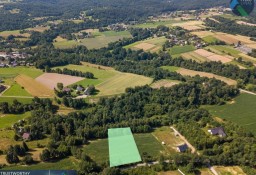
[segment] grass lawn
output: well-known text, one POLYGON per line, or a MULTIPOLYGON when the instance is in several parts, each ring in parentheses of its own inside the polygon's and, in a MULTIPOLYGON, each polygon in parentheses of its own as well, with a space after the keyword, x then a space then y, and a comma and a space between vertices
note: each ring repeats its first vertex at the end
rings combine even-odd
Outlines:
POLYGON ((242 126, 249 131, 254 132, 252 133, 256 134, 256 115, 255 117, 256 110, 255 105, 256 107, 256 96, 248 94, 242 94, 235 98, 235 99, 234 103, 221 106, 208 106, 206 107, 214 117, 215 116, 234 122, 242 126))
POLYGON ((28 118, 30 115, 30 114, 28 111, 27 113, 15 115, 13 114, 0 114, 0 129, 10 127, 15 123, 19 121, 20 120, 28 118))
POLYGON ((171 72, 175 72, 179 70, 180 68, 181 67, 169 66, 163 66, 160 68, 167 70, 171 72))
POLYGON ((16 166, 12 166, 4 168, 3 170, 50 170, 48 169, 55 170, 77 170, 78 168, 79 161, 73 157, 70 157, 68 158, 53 162, 41 163, 36 164, 27 166, 21 166, 23 165, 16 166))
POLYGON ((175 46, 170 49, 169 52, 171 55, 175 55, 184 53, 192 51, 196 50, 194 49, 196 48, 192 45, 188 45, 184 46, 175 46))
POLYGON ((16 99, 20 102, 24 104, 30 104, 31 103, 33 98, 24 98, 10 97, 6 97, 0 96, 0 103, 3 102, 9 102, 7 103, 12 104, 14 99, 16 99))
MULTIPOLYGON (((149 133, 145 134, 134 134, 134 138, 137 146, 141 156, 143 152, 147 152, 150 155, 154 157, 158 156, 160 153, 164 151, 164 149, 160 142, 156 140, 156 139, 152 134, 149 133)), ((103 163, 108 162, 109 159, 108 139, 102 139, 93 141, 88 145, 84 146, 85 150, 92 159, 99 163, 103 163)))
POLYGON ((44 73, 40 70, 33 67, 12 67, 10 68, 1 68, 0 71, 0 77, 11 77, 16 76, 20 74, 23 74, 28 76, 32 78, 35 78, 43 74, 44 73))
POLYGON ((31 93, 30 95, 24 88, 22 88, 19 84, 15 83, 6 91, 5 92, 3 95, 4 96, 27 96, 31 97, 31 93))

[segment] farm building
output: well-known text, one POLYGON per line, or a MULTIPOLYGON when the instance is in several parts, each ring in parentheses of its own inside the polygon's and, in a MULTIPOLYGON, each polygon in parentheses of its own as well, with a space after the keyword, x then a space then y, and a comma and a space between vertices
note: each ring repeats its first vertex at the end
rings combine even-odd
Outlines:
POLYGON ((188 148, 187 144, 183 144, 178 146, 177 147, 178 152, 185 152, 188 148))
POLYGON ((207 131, 212 135, 217 135, 221 137, 225 137, 226 136, 226 132, 225 134, 223 127, 216 127, 218 128, 214 128, 207 131))
POLYGON ((23 140, 29 140, 30 138, 30 133, 24 133, 22 136, 23 140))

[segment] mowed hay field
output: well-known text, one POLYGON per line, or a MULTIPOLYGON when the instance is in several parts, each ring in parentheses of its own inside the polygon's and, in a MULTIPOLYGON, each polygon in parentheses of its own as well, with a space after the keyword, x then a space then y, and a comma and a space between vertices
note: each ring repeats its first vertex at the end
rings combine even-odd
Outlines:
POLYGON ((229 121, 231 121, 238 124, 242 126, 249 131, 254 132, 252 133, 256 134, 256 115, 255 117, 256 111, 256 107, 255 109, 256 103, 256 97, 255 95, 247 94, 242 93, 242 94, 235 98, 233 102, 225 105, 219 106, 207 106, 207 108, 213 116, 225 119, 229 121))
POLYGON ((220 166, 214 166, 214 168, 217 172, 219 175, 246 175, 246 173, 244 173, 242 169, 238 166, 226 166, 228 167, 220 166))
POLYGON ((201 29, 206 27, 203 26, 203 22, 201 21, 185 21, 187 22, 177 23, 176 23, 171 26, 178 26, 190 31, 201 29))
POLYGON ((141 49, 145 51, 156 52, 160 50, 165 42, 166 42, 166 38, 164 37, 158 37, 154 38, 149 38, 145 40, 133 43, 124 47, 124 48, 128 49, 129 48, 134 50, 138 50, 141 49))
POLYGON ((210 73, 203 72, 197 71, 181 68, 174 67, 170 66, 163 66, 162 68, 166 70, 168 70, 172 72, 176 71, 177 72, 184 76, 196 76, 198 75, 202 77, 215 78, 224 82, 228 84, 229 85, 236 85, 237 83, 236 81, 225 77, 220 76, 210 73))
POLYGON ((125 89, 130 87, 132 88, 138 86, 142 86, 147 84, 151 84, 153 80, 152 78, 147 77, 139 75, 127 73, 119 73, 119 74, 98 85, 97 84, 96 89, 100 90, 98 96, 106 96, 111 95, 120 94, 125 92, 125 89))
POLYGON ((54 73, 44 73, 44 74, 36 78, 36 81, 48 88, 52 90, 57 87, 58 82, 59 83, 63 83, 64 87, 75 83, 80 81, 84 79, 85 78, 73 76, 60 74, 54 73))
POLYGON ((151 85, 152 88, 156 89, 160 89, 162 87, 168 88, 178 84, 181 82, 174 80, 163 79, 165 80, 160 80, 155 82, 152 84, 151 85))
POLYGON ((195 50, 195 47, 192 45, 187 45, 183 46, 175 46, 170 49, 169 48, 169 53, 174 57, 178 56, 183 53, 190 52, 195 50))
POLYGON ((50 89, 45 86, 34 79, 25 75, 20 75, 15 78, 15 80, 16 82, 23 87, 28 92, 33 96, 42 97, 52 97, 54 96, 54 92, 50 89))
POLYGON ((197 54, 203 57, 207 57, 205 58, 210 61, 214 61, 218 62, 219 61, 223 63, 227 63, 232 61, 235 58, 233 57, 228 55, 224 56, 213 53, 203 49, 199 49, 195 51, 193 51, 197 54))

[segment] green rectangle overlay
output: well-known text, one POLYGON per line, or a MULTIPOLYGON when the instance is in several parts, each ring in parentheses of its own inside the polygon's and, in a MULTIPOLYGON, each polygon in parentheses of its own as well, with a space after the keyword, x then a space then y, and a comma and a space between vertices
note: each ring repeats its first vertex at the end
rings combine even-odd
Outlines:
POLYGON ((109 155, 110 167, 112 167, 133 163, 142 161, 137 147, 133 136, 130 128, 115 128, 113 129, 108 129, 108 135, 109 151, 109 155))

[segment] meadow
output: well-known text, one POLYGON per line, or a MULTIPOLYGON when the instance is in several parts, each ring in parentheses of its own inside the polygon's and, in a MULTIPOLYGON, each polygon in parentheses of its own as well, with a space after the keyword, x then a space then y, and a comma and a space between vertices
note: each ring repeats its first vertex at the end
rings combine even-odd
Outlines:
MULTIPOLYGON (((145 134, 134 134, 134 138, 137 146, 141 156, 143 152, 147 152, 150 156, 155 157, 165 150, 163 146, 161 144, 152 134, 149 133, 145 134)), ((87 145, 83 146, 85 150, 92 159, 99 163, 104 163, 108 162, 109 159, 108 139, 101 139, 99 140, 91 141, 91 143, 87 145)))
POLYGON ((25 97, 24 96, 28 97, 33 96, 27 92, 24 88, 15 82, 13 83, 15 84, 11 85, 11 87, 7 90, 6 90, 2 96, 21 96, 25 97))
POLYGON ((152 83, 153 79, 151 78, 139 75, 127 73, 123 73, 115 70, 113 68, 101 66, 93 64, 85 63, 84 61, 83 65, 71 65, 60 67, 61 69, 66 68, 74 70, 82 71, 83 72, 88 72, 86 71, 93 73, 96 79, 85 79, 74 84, 76 84, 86 86, 91 85, 95 85, 96 89, 100 90, 98 96, 106 96, 119 94, 124 93, 126 88, 131 87, 140 86, 152 83))
POLYGON ((83 45, 87 47, 89 49, 96 49, 104 47, 106 47, 109 43, 114 42, 120 40, 118 39, 128 38, 132 37, 130 33, 127 31, 116 32, 114 31, 108 31, 104 32, 93 32, 93 36, 95 37, 91 38, 79 39, 78 41, 72 40, 60 39, 60 37, 54 40, 56 40, 57 41, 53 43, 56 48, 64 49, 65 48, 70 48, 74 47, 78 45, 83 45))
POLYGON ((225 105, 219 106, 208 106, 206 107, 210 112, 213 116, 221 118, 238 124, 242 126, 249 131, 254 132, 252 133, 256 134, 256 119, 255 115, 256 111, 255 105, 256 107, 256 97, 255 95, 247 94, 242 93, 242 94, 235 98, 233 102, 225 105))
POLYGON ((26 113, 17 115, 13 114, 0 114, 0 129, 10 127, 15 123, 19 121, 20 120, 28 118, 30 115, 30 113, 28 112, 26 113))
POLYGON ((171 55, 177 55, 188 52, 196 50, 194 49, 196 48, 192 45, 187 45, 185 46, 175 46, 170 49, 169 52, 171 55))
POLYGON ((181 21, 177 20, 170 19, 168 20, 164 20, 154 21, 150 21, 140 24, 134 25, 134 27, 139 28, 155 28, 160 25, 164 25, 170 27, 174 24, 177 23, 181 23, 181 21))

